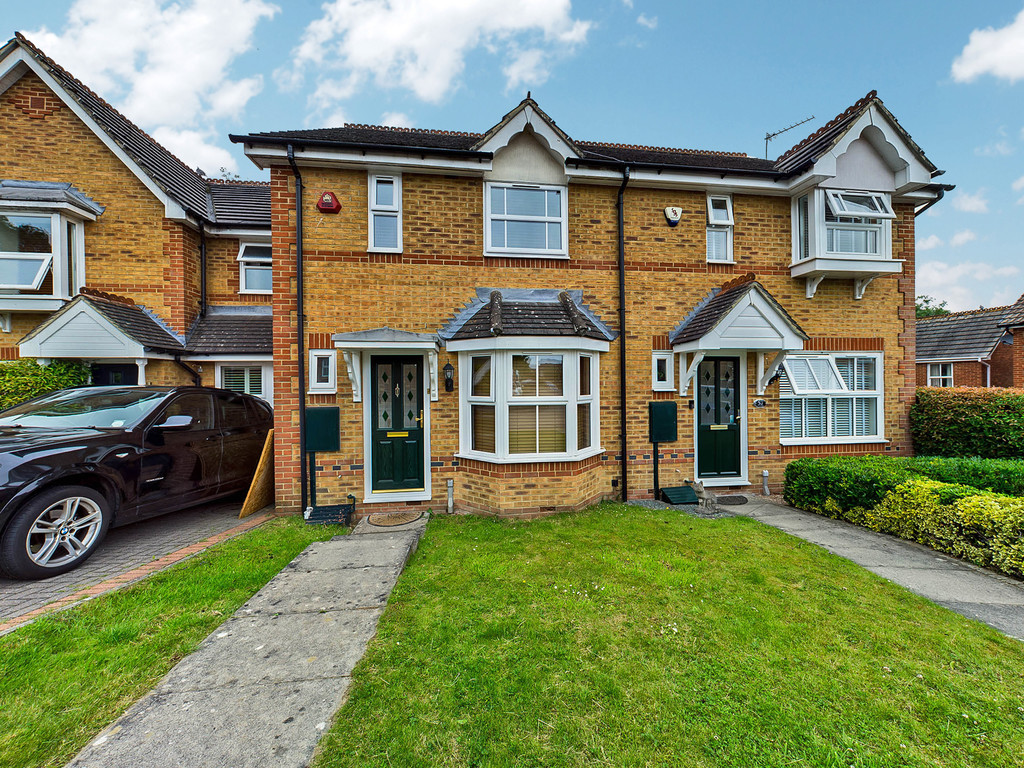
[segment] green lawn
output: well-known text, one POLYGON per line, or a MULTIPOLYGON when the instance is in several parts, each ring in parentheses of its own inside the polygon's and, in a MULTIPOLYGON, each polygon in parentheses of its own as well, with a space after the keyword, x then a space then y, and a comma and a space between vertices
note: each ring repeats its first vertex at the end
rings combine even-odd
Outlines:
POLYGON ((325 539, 341 532, 338 527, 306 526, 300 518, 281 518, 270 522, 168 570, 156 574, 134 586, 40 620, 0 639, 0 767, 62 766, 95 735, 152 688, 168 670, 313 541, 325 539))
POLYGON ((337 766, 925 766, 1024 766, 1024 645, 942 609, 812 545, 747 519, 703 520, 619 505, 605 505, 586 512, 518 524, 474 517, 435 517, 392 597, 376 638, 356 671, 352 694, 321 746, 315 767, 337 766))

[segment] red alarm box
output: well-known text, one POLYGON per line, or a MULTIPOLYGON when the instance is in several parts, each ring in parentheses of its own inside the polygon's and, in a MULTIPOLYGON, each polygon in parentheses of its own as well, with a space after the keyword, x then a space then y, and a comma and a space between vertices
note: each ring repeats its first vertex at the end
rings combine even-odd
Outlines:
POLYGON ((341 209, 341 204, 335 194, 329 191, 324 191, 321 195, 317 203, 317 209, 323 213, 338 213, 341 209))

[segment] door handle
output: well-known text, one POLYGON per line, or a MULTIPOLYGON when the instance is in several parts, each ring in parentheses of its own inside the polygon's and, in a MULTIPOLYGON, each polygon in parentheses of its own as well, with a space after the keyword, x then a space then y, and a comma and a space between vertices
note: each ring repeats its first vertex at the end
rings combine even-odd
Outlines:
POLYGON ((415 419, 419 426, 422 428, 423 424, 424 416, 424 412, 421 408, 419 417, 415 419))

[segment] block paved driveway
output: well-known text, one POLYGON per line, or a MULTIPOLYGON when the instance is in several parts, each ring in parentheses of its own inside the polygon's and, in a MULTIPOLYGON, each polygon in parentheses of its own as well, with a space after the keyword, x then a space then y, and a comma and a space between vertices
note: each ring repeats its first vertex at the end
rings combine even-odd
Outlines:
POLYGON ((232 498, 227 501, 204 505, 110 530, 105 540, 94 555, 82 566, 65 574, 39 581, 17 581, 0 578, 0 633, 12 628, 13 620, 58 601, 67 602, 68 598, 110 581, 116 581, 127 574, 129 578, 110 587, 114 588, 146 575, 135 571, 160 559, 177 552, 210 538, 237 528, 247 529, 267 519, 267 515, 261 512, 239 521, 238 515, 242 502, 241 498, 232 498))

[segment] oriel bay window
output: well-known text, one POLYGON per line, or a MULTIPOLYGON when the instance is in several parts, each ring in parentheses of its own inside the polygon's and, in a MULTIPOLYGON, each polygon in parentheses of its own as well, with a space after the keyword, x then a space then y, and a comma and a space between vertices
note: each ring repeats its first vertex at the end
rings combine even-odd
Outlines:
POLYGON ((82 228, 81 223, 53 213, 7 211, 0 209, 0 290, 38 296, 68 298, 76 294, 84 283, 84 262, 82 228))
POLYGON ((831 443, 881 441, 883 429, 882 355, 878 354, 858 355, 837 353, 828 355, 790 356, 784 362, 779 384, 780 436, 782 444, 831 443))
POLYGON ((879 259, 891 257, 891 222, 895 217, 887 193, 818 189, 795 200, 794 218, 796 229, 795 261, 824 255, 879 259))
POLYGON ((460 381, 467 383, 462 387, 461 455, 494 461, 559 460, 583 458, 598 451, 599 415, 596 400, 598 376, 598 359, 595 353, 576 351, 543 351, 498 350, 460 354, 460 381))

